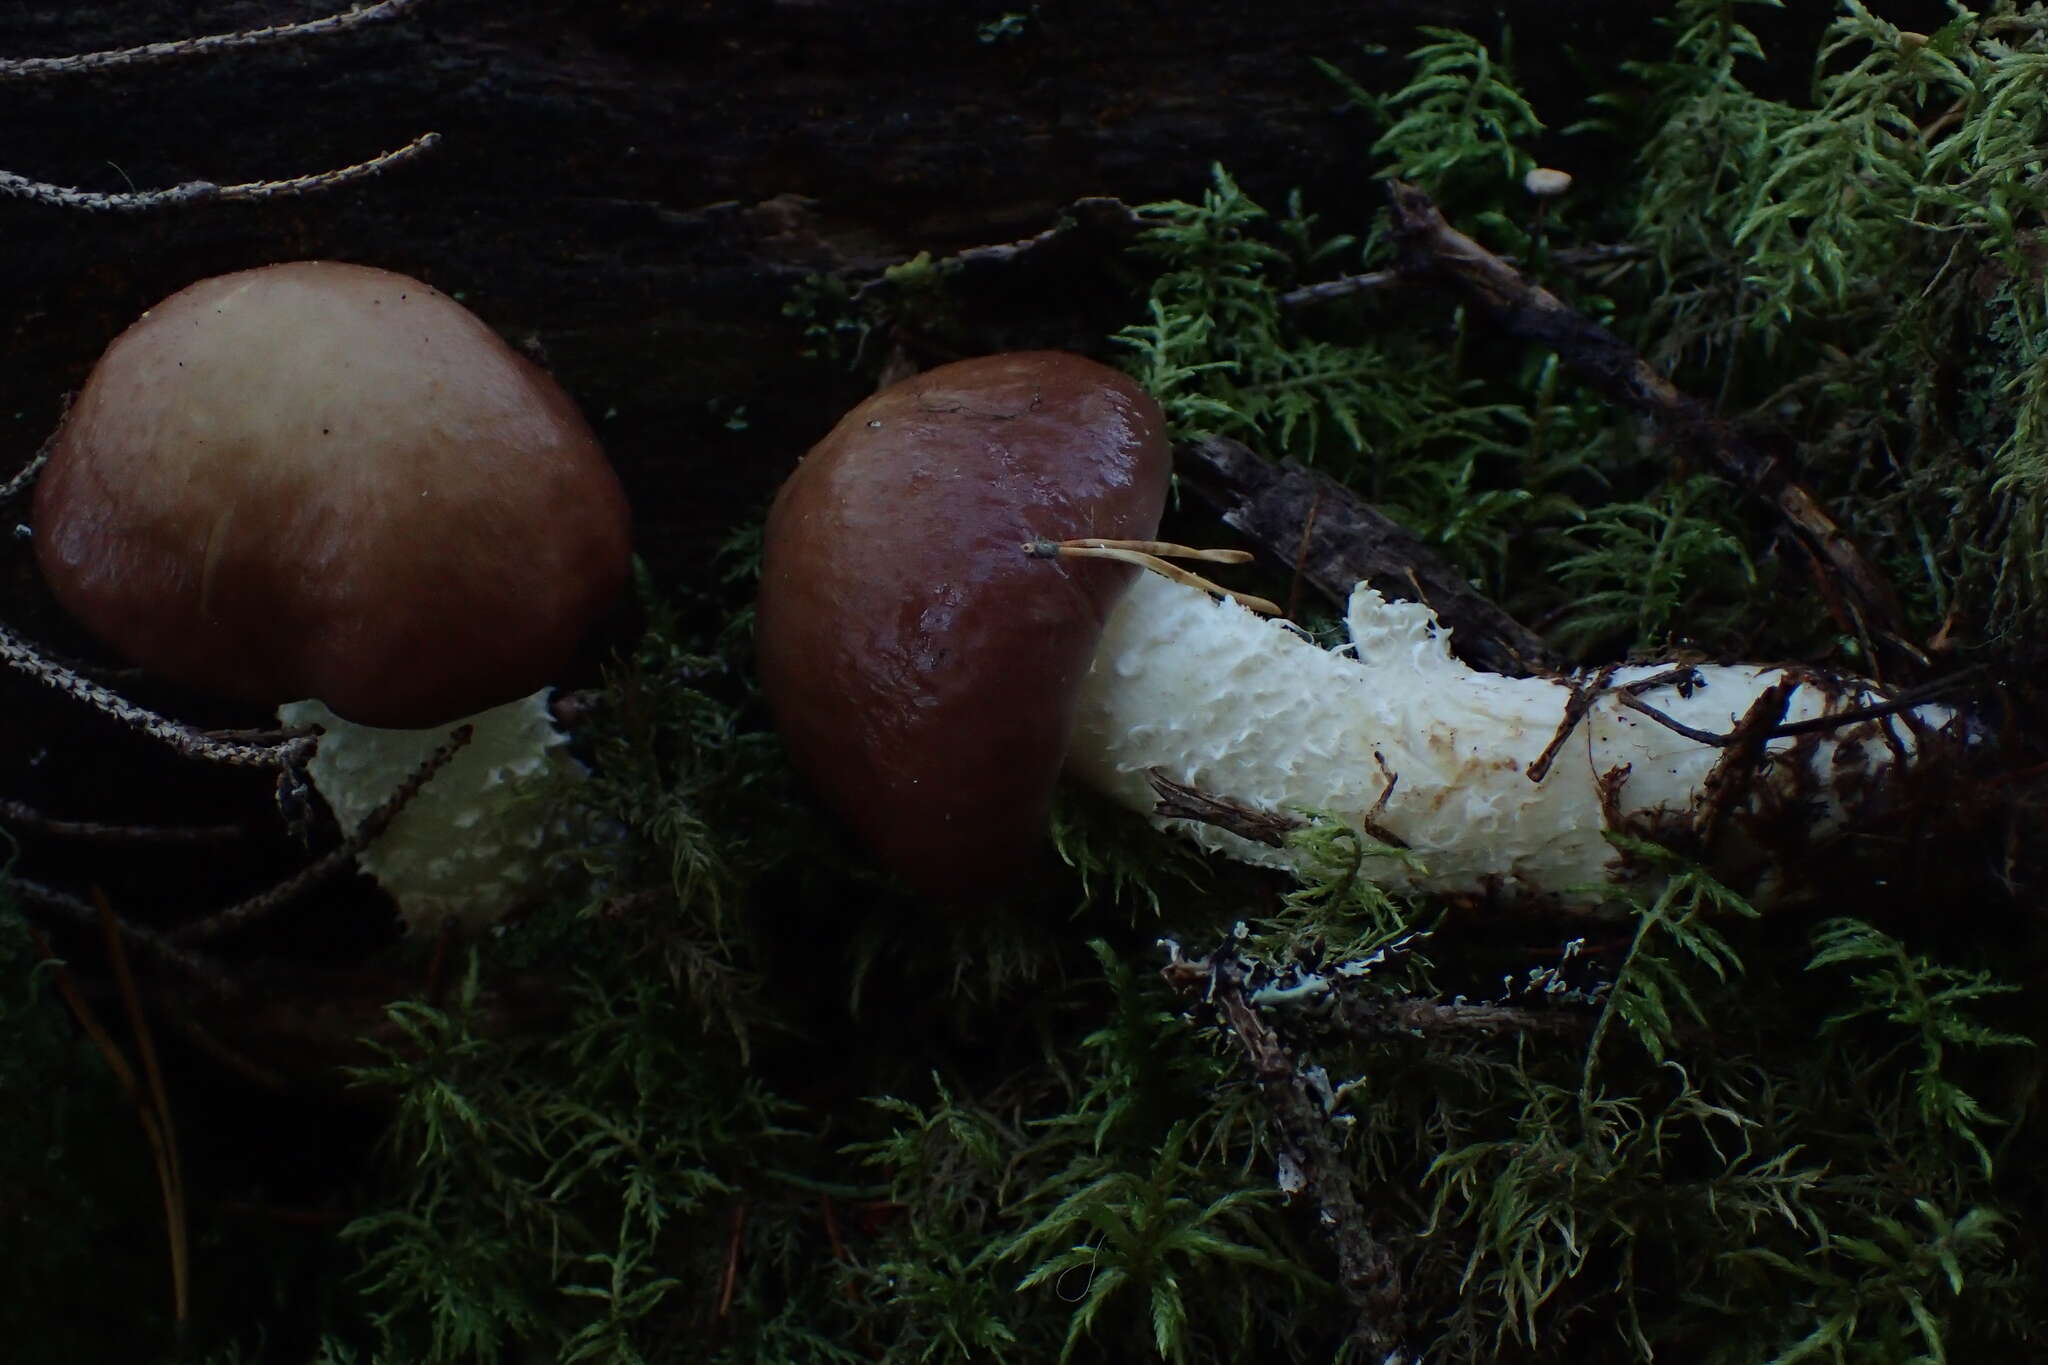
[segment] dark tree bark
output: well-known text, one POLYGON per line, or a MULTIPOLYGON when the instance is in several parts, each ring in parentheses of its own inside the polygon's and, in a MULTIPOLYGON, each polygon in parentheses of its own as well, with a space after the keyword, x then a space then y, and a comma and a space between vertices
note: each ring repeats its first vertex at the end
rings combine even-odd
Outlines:
MULTIPOLYGON (((199 277, 269 262, 327 256, 407 271, 451 292, 548 363, 593 419, 633 498, 638 546, 666 592, 709 580, 714 546, 760 507, 802 451, 857 399, 892 346, 933 362, 965 348, 1095 347, 1142 304, 1114 215, 1090 217, 1043 251, 973 256, 948 280, 946 333, 876 337, 861 370, 808 357, 802 319, 784 314, 796 288, 821 273, 859 284, 923 250, 939 257, 1045 233, 1075 201, 1102 194, 1130 204, 1199 195, 1218 162, 1267 203, 1296 187, 1332 222, 1363 223, 1379 208, 1368 127, 1311 61, 1336 60, 1370 85, 1391 86, 1406 48, 1417 22, 1498 30, 1491 0, 1390 0, 1371 7, 1229 0, 703 0, 427 0, 405 18, 338 36, 108 72, 0 79, 0 171, 98 193, 280 179, 350 165, 435 131, 436 149, 384 175, 325 193, 253 203, 195 203, 143 214, 83 213, 1 196, 0 480, 29 460, 102 347, 146 307, 199 277)), ((278 836, 266 786, 164 756, 24 680, 0 676, 0 794, 66 820, 246 822, 277 842, 268 856, 178 855, 108 889, 125 907, 164 884, 201 907, 234 901, 299 865, 304 853, 278 836)), ((0 7, 0 60, 73 54, 319 18, 346 0, 105 0, 88 6, 17 0, 0 7)), ((24 541, 0 558, 0 619, 62 652, 106 660, 48 600, 24 541)), ((1650 17, 1612 0, 1571 10, 1574 39, 1613 50, 1641 45, 1650 17)), ((200 723, 250 723, 255 717, 123 676, 119 687, 200 723)), ((26 869, 70 885, 112 870, 88 852, 26 869)))
MULTIPOLYGON (((534 341, 601 426, 645 517, 695 551, 768 491, 859 383, 804 359, 800 325, 782 314, 792 286, 814 271, 871 271, 929 249, 935 256, 1039 233, 1075 198, 1106 193, 1133 204, 1198 194, 1217 161, 1271 201, 1300 185, 1319 211, 1356 223, 1377 209, 1366 128, 1310 59, 1333 59, 1368 75, 1394 59, 1360 55, 1365 42, 1407 48, 1415 22, 1493 28, 1497 6, 1472 0, 1396 0, 1365 8, 1305 0, 1010 4, 932 0, 721 0, 685 5, 632 0, 429 0, 406 18, 342 36, 105 74, 0 82, 1 167, 40 181, 104 191, 284 177, 360 161, 432 129, 443 137, 434 153, 385 177, 329 194, 259 205, 200 205, 152 215, 83 215, 0 198, 10 295, 0 321, 11 364, 0 378, 0 412, 15 414, 1 472, 25 458, 104 343, 153 300, 203 275, 281 259, 337 256, 414 273, 461 297, 509 335, 534 341), (984 28, 1021 13, 1014 37, 984 28), (747 430, 725 429, 745 405, 747 430)), ((88 7, 31 2, 0 7, 0 57, 48 56, 314 18, 341 0, 108 0, 88 7)), ((1130 305, 1109 267, 1069 260, 1072 287, 992 289, 977 333, 992 343, 1084 344, 1130 305)), ((1589 38, 1641 19, 1605 4, 1573 9, 1589 38)))

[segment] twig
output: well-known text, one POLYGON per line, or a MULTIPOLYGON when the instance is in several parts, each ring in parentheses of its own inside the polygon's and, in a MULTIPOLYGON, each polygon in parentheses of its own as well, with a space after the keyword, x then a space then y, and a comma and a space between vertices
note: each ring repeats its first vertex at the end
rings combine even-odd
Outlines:
POLYGON ((1646 716, 1665 728, 1683 737, 1703 745, 1719 747, 1732 742, 1732 736, 1702 730, 1685 724, 1643 701, 1635 692, 1628 688, 1614 690, 1619 704, 1646 716))
MULTIPOLYGON (((989 244, 966 248, 950 256, 931 261, 932 268, 1011 267, 1041 255, 1079 235, 1105 235, 1120 243, 1133 239, 1149 225, 1143 216, 1117 198, 1106 196, 1089 196, 1076 199, 1061 210, 1058 222, 1033 236, 1007 243, 989 244)), ((896 287, 896 282, 885 273, 868 278, 854 290, 852 297, 855 302, 896 287)))
POLYGON ((1041 559, 1070 558, 1102 558, 1130 564, 1216 598, 1226 598, 1262 616, 1281 616, 1281 607, 1268 599, 1226 588, 1199 574, 1170 562, 1169 556, 1236 564, 1252 560, 1250 552, 1222 549, 1201 550, 1160 541, 1112 540, 1099 538, 1080 538, 1064 541, 1039 539, 1021 543, 1026 556, 1041 559))
MULTIPOLYGON (((1278 300, 1283 308, 1293 309, 1329 302, 1359 294, 1414 286, 1416 280, 1398 268, 1343 276, 1296 288, 1280 295, 1278 300)), ((1619 262, 1631 262, 1648 258, 1652 254, 1647 248, 1627 243, 1589 245, 1550 253, 1548 260, 1560 268, 1578 270, 1619 262)), ((1510 256, 1500 258, 1508 264, 1519 266, 1519 258, 1510 256)))
POLYGON ((309 21, 164 41, 124 48, 46 58, 0 59, 0 81, 39 79, 122 70, 182 59, 335 35, 400 18, 425 0, 385 0, 309 21))
POLYGON ((189 1248, 182 1166, 167 1092, 147 1016, 126 953, 123 932, 103 891, 95 886, 93 894, 106 947, 122 999, 127 1010, 148 1090, 147 1108, 139 1095, 134 1096, 139 1110, 154 1118, 145 1122, 157 1156, 165 1206, 173 1283, 174 1319, 181 1331, 189 1317, 189 1248))
POLYGON ((746 1202, 742 1199, 734 1208, 731 1216, 727 1251, 715 1317, 722 1324, 729 1315, 736 1292, 744 1230, 748 1211, 746 1202))
POLYGON ((176 929, 171 936, 178 943, 210 940, 255 922, 294 900, 318 883, 352 866, 360 853, 383 834, 424 785, 474 737, 474 726, 464 724, 451 732, 448 737, 384 802, 370 812, 346 840, 293 876, 254 897, 176 929))
POLYGON ((1434 1001, 1348 995, 1340 1002, 1335 1020, 1348 1036, 1414 1037, 1418 1035, 1480 1040, 1536 1034, 1582 1037, 1592 1023, 1586 1015, 1562 1010, 1537 1010, 1508 1005, 1464 1003, 1450 1004, 1434 1001))
POLYGON ((1486 312, 1510 335, 1548 345, 1582 378, 1615 400, 1652 420, 1680 447, 1707 455, 1743 488, 1771 504, 1845 588, 1858 627, 1899 650, 1903 660, 1917 654, 1904 640, 1897 596, 1879 569, 1862 555, 1840 526, 1772 455, 1719 419, 1703 402, 1683 393, 1623 340, 1524 278, 1504 261, 1450 226, 1429 196, 1413 184, 1390 181, 1393 231, 1402 256, 1400 270, 1414 278, 1443 281, 1486 312))
POLYGON ((274 745, 245 744, 215 739, 206 733, 143 708, 51 660, 27 642, 0 625, 0 662, 97 710, 136 731, 164 743, 184 756, 231 766, 279 769, 294 763, 312 744, 311 736, 299 736, 274 745))
POLYGON ((41 931, 29 925, 39 955, 52 965, 52 978, 61 997, 100 1053, 134 1107, 151 1151, 164 1204, 172 1281, 174 1319, 181 1329, 187 1320, 189 1303, 189 1255, 181 1165, 171 1124, 167 1096, 147 1024, 122 945, 122 933, 104 895, 95 890, 98 916, 137 1040, 148 1082, 147 1092, 129 1062, 41 931))
POLYGON ((1116 198, 1107 196, 1087 196, 1074 201, 1061 210, 1059 223, 1031 237, 1010 243, 979 246, 965 249, 946 259, 964 265, 996 264, 1009 266, 1020 258, 1036 254, 1078 231, 1105 233, 1121 239, 1133 238, 1148 225, 1137 211, 1116 198))
POLYGON ((1580 679, 1567 680, 1568 696, 1557 728, 1552 738, 1539 755, 1526 766, 1525 774, 1531 782, 1541 783, 1570 736, 1598 698, 1607 691, 1617 665, 1608 665, 1601 669, 1590 683, 1580 679))
POLYGON ((1913 712, 1929 698, 1953 690, 1969 677, 1981 672, 1981 667, 1973 667, 1961 672, 1914 687, 1885 702, 1851 708, 1804 720, 1776 725, 1764 734, 1765 739, 1789 737, 1832 730, 1849 724, 1903 714, 1910 720, 1913 712))
POLYGON ((1153 813, 1157 818, 1185 820, 1215 826, 1246 840, 1277 848, 1284 846, 1286 834, 1306 826, 1305 821, 1287 814, 1250 808, 1209 794, 1171 779, 1163 769, 1155 767, 1147 771, 1147 778, 1157 798, 1153 813))
POLYGON ((239 825, 176 826, 118 825, 87 821, 70 821, 51 818, 18 801, 0 799, 0 822, 45 835, 112 843, 145 843, 170 844, 220 842, 240 837, 246 831, 239 825))
POLYGON ((157 190, 107 193, 91 192, 33 180, 10 172, 0 171, 0 196, 19 198, 54 207, 91 212, 150 212, 175 206, 207 202, 251 202, 321 191, 373 176, 431 150, 439 141, 439 133, 428 132, 400 147, 361 162, 326 171, 284 179, 223 185, 199 180, 157 190))
POLYGON ((1344 485, 1291 459, 1272 463, 1230 438, 1207 436, 1176 446, 1176 467, 1187 487, 1219 509, 1223 521, 1280 561, 1293 565, 1301 578, 1341 609, 1359 581, 1371 582, 1393 595, 1413 597, 1429 607, 1449 632, 1452 652, 1475 667, 1511 677, 1558 671, 1563 663, 1538 637, 1470 587, 1467 577, 1404 527, 1370 506, 1344 485))
POLYGON ((1342 276, 1289 290, 1279 295, 1278 301, 1283 308, 1298 308, 1391 288, 1413 287, 1414 281, 1397 270, 1390 269, 1342 276))
MULTIPOLYGON (((219 998, 230 999, 243 995, 242 987, 211 959, 177 945, 159 933, 125 921, 120 925, 127 941, 139 947, 219 998)), ((16 876, 6 877, 5 886, 20 898, 88 929, 97 924, 100 916, 96 907, 66 892, 16 876)))
POLYGON ((1800 686, 1798 679, 1786 678, 1766 689, 1747 709, 1702 785, 1700 799, 1696 802, 1691 822, 1693 834, 1702 848, 1712 848, 1724 816, 1744 803, 1757 781, 1768 730, 1782 722, 1792 694, 1800 686))
POLYGON ((1356 1312, 1351 1338, 1372 1352, 1372 1359, 1404 1359, 1403 1288, 1398 1268, 1389 1252, 1372 1233, 1354 1187, 1352 1171, 1333 1132, 1332 1115, 1321 1091, 1311 1082, 1284 1041, 1249 998, 1250 965, 1228 945, 1206 958, 1187 959, 1176 941, 1162 940, 1171 958, 1161 974, 1193 1007, 1213 1010, 1220 1025, 1237 1042, 1272 1115, 1284 1189, 1306 1191, 1317 1207, 1320 1224, 1337 1254, 1340 1286, 1356 1312))
MULTIPOLYGON (((1702 745, 1714 747, 1831 732, 1858 723, 1901 714, 1911 720, 1913 712, 1938 695, 1954 690, 1983 669, 1975 666, 1906 690, 1882 702, 1846 708, 1801 720, 1774 724, 1755 734, 1741 726, 1723 734, 1687 725, 1641 699, 1641 693, 1662 686, 1681 685, 1696 672, 1690 665, 1682 665, 1653 676, 1612 688, 1604 683, 1587 693, 1588 704, 1599 695, 1612 692, 1619 704, 1648 717, 1669 730, 1702 745)), ((1548 760, 1563 733, 1544 754, 1548 760)), ((1577 724, 1576 715, 1568 723, 1577 724)))

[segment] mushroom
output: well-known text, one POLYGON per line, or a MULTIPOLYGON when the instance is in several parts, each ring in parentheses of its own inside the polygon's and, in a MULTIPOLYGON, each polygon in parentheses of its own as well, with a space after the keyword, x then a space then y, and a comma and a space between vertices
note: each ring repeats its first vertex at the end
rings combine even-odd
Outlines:
MULTIPOLYGON (((1632 870, 1604 834, 1684 822, 1697 832, 1767 812, 1825 838, 1884 801, 1888 780, 1956 717, 1943 707, 1893 708, 1873 685, 1788 667, 1639 665, 1577 681, 1478 674, 1450 657, 1447 636, 1424 605, 1387 602, 1361 583, 1349 602, 1350 645, 1331 652, 1211 591, 1115 564, 1044 555, 1044 542, 1086 538, 1147 539, 1155 533, 1170 468, 1159 409, 1123 375, 1071 355, 1029 352, 954 363, 898 383, 857 406, 808 455, 780 492, 768 519, 759 610, 761 677, 794 761, 891 868, 927 893, 953 894, 998 881, 1042 841, 1051 788, 1060 768, 1151 815, 1155 776, 1258 811, 1316 811, 1406 855, 1371 860, 1367 872, 1385 885, 1589 903, 1632 870), (1806 721, 1804 734, 1763 735, 1806 721)), ((1170 821, 1204 845, 1250 861, 1304 871, 1306 852, 1252 842, 1212 825, 1170 821)), ((1752 846, 1742 872, 1765 875, 1752 846)))
MULTIPOLYGON (((628 511, 618 482, 588 427, 562 389, 459 304, 421 282, 382 270, 333 262, 292 262, 202 280, 153 307, 107 348, 69 412, 35 491, 36 556, 56 598, 106 644, 153 673, 203 691, 272 705, 313 697, 332 711, 313 776, 361 766, 345 757, 344 721, 377 729, 435 729, 424 750, 467 716, 516 703, 550 681, 627 579, 630 552, 628 511)), ((479 782, 530 765, 506 756, 487 732, 434 782, 447 788, 490 758, 479 782)), ((445 836, 455 857, 475 842, 469 833, 432 836, 409 810, 382 843, 445 836)), ((460 900, 459 875, 421 901, 389 886, 411 916, 460 900)), ((527 702, 507 724, 554 754, 560 741, 539 739, 527 702)), ((338 814, 362 803, 327 792, 338 814)))
MULTIPOLYGON (((1069 771, 1128 806, 1149 813, 1156 802, 1151 773, 1258 811, 1313 811, 1409 855, 1373 859, 1365 874, 1383 886, 1453 894, 1499 894, 1586 906, 1638 871, 1607 838, 1608 832, 1671 833, 1710 844, 1724 827, 1775 826, 1764 840, 1743 831, 1715 845, 1715 869, 1765 902, 1798 893, 1775 854, 1814 847, 1897 806, 1895 782, 1937 733, 1961 741, 1961 718, 1939 704, 1897 708, 1870 683, 1799 667, 1648 663, 1600 670, 1585 679, 1513 678, 1475 671, 1451 656, 1448 633, 1424 604, 1388 601, 1362 582, 1353 589, 1345 618, 1350 644, 1328 651, 1237 606, 1143 575, 1112 614, 1081 692, 1069 771)), ((1253 842, 1212 824, 1184 824, 1183 833, 1205 847, 1263 865, 1305 871, 1305 851, 1253 842)))
POLYGON ((1014 871, 1040 846, 1081 683, 1104 621, 1134 571, 1124 564, 1031 560, 1018 549, 1027 540, 1149 537, 1159 522, 1171 467, 1164 423, 1156 404, 1131 380, 1090 360, 1057 352, 1029 352, 958 362, 906 379, 863 402, 818 443, 780 490, 767 520, 757 623, 760 676, 794 762, 889 866, 929 894, 950 895, 1014 871))

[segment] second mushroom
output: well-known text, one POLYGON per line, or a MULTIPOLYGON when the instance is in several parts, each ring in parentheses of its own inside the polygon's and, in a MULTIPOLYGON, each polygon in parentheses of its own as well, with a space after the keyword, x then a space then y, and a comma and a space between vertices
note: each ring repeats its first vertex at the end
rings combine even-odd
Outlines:
MULTIPOLYGON (((1431 892, 1591 904, 1635 872, 1606 836, 1615 829, 1708 835, 1717 867, 1766 900, 1799 894, 1796 877, 1753 832, 1765 822, 1793 829, 1802 847, 1828 841, 1895 803, 1895 779, 1961 725, 1945 707, 1891 708, 1877 686, 1805 669, 1741 665, 1634 665, 1575 680, 1478 674, 1453 658, 1432 613, 1358 585, 1345 616, 1352 642, 1334 652, 1203 588, 1100 560, 1042 556, 1046 541, 1153 538, 1167 491, 1171 459, 1159 408, 1124 375, 1075 355, 1037 351, 956 362, 900 382, 855 408, 814 448, 781 490, 769 517, 758 618, 762 678, 795 762, 892 869, 926 893, 955 897, 1000 880, 1042 843, 1053 785, 1061 769, 1150 815, 1158 777, 1241 807, 1339 821, 1403 856, 1372 860, 1376 881, 1431 892)), ((1164 820, 1210 849, 1300 872, 1307 855, 1192 822, 1164 820)))
POLYGON ((460 723, 471 722, 476 737, 360 856, 412 924, 492 920, 530 893, 544 819, 518 785, 569 760, 542 693, 628 577, 630 518, 621 488, 587 424, 561 388, 459 303, 415 279, 359 265, 317 261, 273 265, 199 281, 158 304, 109 345, 68 414, 35 490, 35 550, 54 595, 96 635, 157 675, 199 690, 283 707, 283 720, 324 730, 310 774, 351 831, 395 793, 460 723))

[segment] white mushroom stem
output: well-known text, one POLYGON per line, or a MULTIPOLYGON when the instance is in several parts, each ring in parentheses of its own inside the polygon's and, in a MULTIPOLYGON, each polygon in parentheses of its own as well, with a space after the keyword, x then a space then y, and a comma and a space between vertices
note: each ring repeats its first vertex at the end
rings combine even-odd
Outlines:
MULTIPOLYGON (((1346 613, 1352 644, 1328 652, 1276 622, 1149 574, 1140 574, 1107 624, 1082 691, 1068 771, 1148 815, 1156 803, 1150 773, 1257 811, 1315 813, 1408 849, 1413 858, 1370 858, 1365 873, 1385 886, 1456 894, 1498 890, 1587 904, 1629 873, 1602 831, 1672 819, 1693 823, 1720 802, 1731 816, 1784 804, 1812 838, 1835 830, 1922 747, 1914 729, 1952 727, 1958 718, 1940 705, 1767 742, 1753 783, 1731 795, 1711 795, 1709 779, 1730 748, 1691 738, 1623 701, 1627 685, 1667 675, 1637 698, 1684 728, 1729 735, 1771 687, 1789 688, 1780 725, 1880 704, 1886 699, 1867 683, 1777 667, 1637 665, 1580 679, 1577 724, 1563 726, 1576 692, 1572 683, 1478 673, 1450 656, 1447 633, 1424 605, 1388 601, 1361 583, 1346 613)), ((1174 823, 1199 844, 1249 862, 1302 871, 1300 850, 1264 846, 1208 824, 1174 823)))
POLYGON ((557 773, 583 771, 567 751, 567 738, 554 726, 546 690, 436 729, 404 730, 367 727, 343 720, 318 701, 291 702, 278 710, 284 724, 323 729, 307 773, 345 831, 352 833, 419 769, 461 723, 474 726, 474 737, 395 817, 388 829, 359 855, 358 862, 394 899, 410 930, 434 930, 451 917, 470 930, 491 924, 536 896, 548 852, 561 832, 559 818, 542 797, 544 781, 557 773))

